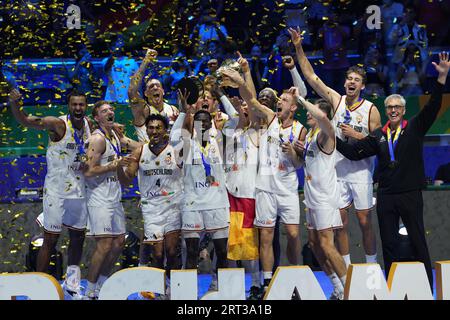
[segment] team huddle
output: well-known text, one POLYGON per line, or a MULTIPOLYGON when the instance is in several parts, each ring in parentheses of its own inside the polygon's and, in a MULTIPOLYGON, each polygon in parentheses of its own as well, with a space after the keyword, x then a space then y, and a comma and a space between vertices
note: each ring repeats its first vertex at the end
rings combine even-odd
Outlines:
MULTIPOLYGON (((86 116, 87 103, 84 94, 72 93, 68 98, 68 115, 42 118, 26 115, 21 107, 21 94, 16 90, 11 91, 10 98, 13 113, 20 123, 33 128, 48 130, 50 139, 47 151, 47 174, 44 187, 43 212, 44 243, 39 253, 37 271, 47 272, 52 249, 56 244, 63 225, 68 227, 70 239, 68 268, 63 288, 74 297, 80 298, 80 263, 84 234, 95 237, 96 246, 88 266, 88 285, 84 299, 96 299, 101 286, 110 274, 124 247, 126 227, 122 198, 121 185, 130 185, 137 175, 144 226, 139 266, 148 266, 150 248, 153 266, 167 270, 168 283, 171 269, 197 269, 201 234, 211 233, 216 259, 215 269, 234 266, 238 260, 252 276, 251 298, 260 299, 271 282, 274 263, 274 231, 277 223, 284 224, 287 237, 286 255, 290 265, 299 265, 301 248, 299 235, 300 211, 297 170, 303 166, 305 177, 304 190, 309 244, 320 265, 332 282, 334 289, 331 299, 343 299, 347 268, 350 263, 348 239, 346 230, 347 208, 354 204, 362 231, 367 262, 376 262, 375 236, 371 226, 370 211, 374 205, 372 183, 374 157, 356 161, 349 160, 336 151, 336 137, 350 144, 365 137, 381 126, 379 111, 371 102, 360 97, 366 78, 364 69, 354 66, 347 71, 345 85, 346 95, 341 95, 327 86, 317 77, 302 48, 299 30, 289 29, 303 76, 321 99, 313 103, 306 100, 306 87, 291 58, 283 63, 292 73, 294 86, 280 95, 270 88, 256 92, 247 60, 238 53, 241 72, 231 69, 221 70, 222 82, 205 82, 196 102, 188 103, 192 91, 178 89, 178 107, 163 102, 164 91, 158 79, 147 80, 142 97, 139 91, 147 65, 155 61, 157 53, 150 49, 128 87, 129 102, 138 142, 124 135, 123 127, 115 122, 114 107, 106 100, 95 102, 91 119, 86 116), (293 119, 297 109, 305 109, 307 116, 307 127, 293 119), (223 87, 233 87, 239 91, 239 96, 233 97, 225 95, 223 87), (180 259, 179 246, 185 247, 185 259, 180 259), (220 112, 219 103, 225 112, 220 112)), ((217 280, 213 278, 212 289, 217 289, 217 280)), ((170 285, 164 296, 170 296, 170 285)))

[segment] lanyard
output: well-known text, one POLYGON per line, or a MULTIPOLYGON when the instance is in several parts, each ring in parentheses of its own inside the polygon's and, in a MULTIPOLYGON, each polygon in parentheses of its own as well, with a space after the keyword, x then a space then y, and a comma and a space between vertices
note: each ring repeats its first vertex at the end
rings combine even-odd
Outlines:
POLYGON ((72 135, 78 148, 80 155, 84 155, 85 153, 83 135, 84 137, 84 122, 83 125, 83 133, 80 139, 76 131, 73 127, 70 117, 70 113, 67 118, 68 125, 70 129, 72 135))
MULTIPOLYGON (((297 123, 293 122, 293 124, 292 124, 290 133, 289 138, 289 142, 292 143, 294 139, 294 135, 293 132, 295 128, 295 124, 297 123)), ((284 142, 284 140, 281 134, 280 135, 280 139, 283 144, 284 142)))
POLYGON ((345 112, 344 119, 343 123, 345 124, 349 124, 351 121, 351 116, 350 112, 355 110, 355 107, 359 104, 362 99, 360 96, 357 101, 355 103, 350 106, 347 105, 347 103, 345 103, 345 112))
POLYGON ((394 150, 398 142, 398 140, 400 133, 403 129, 403 123, 401 123, 400 127, 398 127, 395 131, 394 137, 392 140, 391 131, 388 125, 387 130, 387 136, 390 158, 392 162, 395 162, 395 159, 394 150))
POLYGON ((211 176, 211 166, 206 160, 210 146, 210 145, 209 141, 204 149, 200 144, 199 146, 200 152, 201 154, 202 162, 205 172, 206 177, 211 176))
MULTIPOLYGON (((119 146, 115 145, 106 133, 100 126, 99 129, 102 133, 103 133, 105 137, 110 143, 117 156, 120 157, 121 152, 120 149, 120 144, 119 146)), ((116 142, 117 142, 117 140, 114 136, 114 134, 113 132, 113 137, 116 142)))
POLYGON ((320 130, 320 128, 316 128, 307 139, 305 146, 304 153, 304 160, 306 160, 306 157, 308 149, 309 148, 311 143, 314 138, 318 133, 320 130))
MULTIPOLYGON (((248 129, 244 130, 240 136, 240 142, 241 142, 244 153, 244 161, 246 164, 248 156, 247 151, 247 139, 245 135, 245 134, 247 130, 248 129)), ((237 156, 237 153, 236 154, 237 156)))

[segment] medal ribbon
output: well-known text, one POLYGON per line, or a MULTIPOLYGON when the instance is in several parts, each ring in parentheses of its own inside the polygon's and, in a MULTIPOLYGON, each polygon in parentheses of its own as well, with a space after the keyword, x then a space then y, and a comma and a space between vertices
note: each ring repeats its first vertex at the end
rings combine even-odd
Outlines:
MULTIPOLYGON (((70 115, 68 115, 67 121, 72 135, 78 148, 80 155, 84 155, 85 153, 83 135, 84 137, 84 122, 83 124, 83 134, 80 140, 80 136, 79 138, 78 135, 76 131, 73 127, 70 117, 70 115)), ((84 119, 82 120, 84 121, 84 119)))
POLYGON ((318 133, 320 130, 320 128, 316 128, 312 134, 308 137, 305 145, 304 154, 304 160, 306 160, 306 157, 308 149, 310 146, 311 142, 318 133))
MULTIPOLYGON (((293 134, 295 123, 294 121, 293 124, 292 124, 290 133, 289 138, 289 142, 292 143, 294 138, 294 134, 293 134)), ((284 143, 284 140, 281 133, 280 135, 280 139, 281 143, 284 143)))
POLYGON ((244 132, 240 135, 240 139, 244 153, 244 162, 248 161, 247 160, 247 140, 244 135, 245 132, 244 132))
POLYGON ((294 136, 293 132, 295 128, 295 124, 297 123, 293 122, 291 129, 290 135, 289 138, 289 142, 292 143, 294 138, 294 136))
MULTIPOLYGON (((103 133, 105 137, 110 143, 117 156, 120 157, 121 153, 120 147, 120 143, 119 145, 113 143, 111 139, 101 127, 99 127, 99 130, 103 133)), ((117 141, 113 133, 113 139, 117 141)))
POLYGON ((202 162, 205 172, 206 177, 211 176, 211 166, 206 160, 206 159, 210 146, 209 142, 205 148, 204 149, 201 145, 200 148, 201 155, 202 161, 202 162))
POLYGON ((395 157, 394 152, 396 146, 398 142, 398 140, 400 133, 403 129, 403 123, 401 123, 400 127, 397 128, 395 132, 393 140, 392 141, 391 130, 389 126, 387 128, 387 137, 389 150, 390 158, 392 162, 395 161, 395 157))

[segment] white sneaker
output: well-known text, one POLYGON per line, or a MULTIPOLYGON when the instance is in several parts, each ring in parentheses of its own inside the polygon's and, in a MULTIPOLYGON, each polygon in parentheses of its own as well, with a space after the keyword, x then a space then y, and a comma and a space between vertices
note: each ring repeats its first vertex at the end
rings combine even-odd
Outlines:
POLYGON ((65 281, 62 286, 62 287, 64 294, 64 298, 67 300, 85 300, 85 296, 81 294, 82 290, 82 288, 81 286, 73 290, 75 288, 69 287, 65 281))

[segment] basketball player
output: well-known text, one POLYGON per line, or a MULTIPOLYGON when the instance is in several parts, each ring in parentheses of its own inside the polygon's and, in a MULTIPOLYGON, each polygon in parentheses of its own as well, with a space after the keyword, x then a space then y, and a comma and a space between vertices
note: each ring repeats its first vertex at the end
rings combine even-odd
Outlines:
MULTIPOLYGON (((289 28, 291 39, 296 49, 297 56, 303 75, 311 86, 319 95, 333 106, 334 116, 332 121, 336 127, 336 135, 350 142, 362 139, 375 129, 381 126, 379 110, 370 102, 359 96, 364 87, 366 77, 364 69, 357 66, 352 66, 347 70, 345 85, 346 95, 342 96, 332 89, 328 87, 317 77, 302 48, 300 31, 289 28)), ((350 161, 339 154, 336 167, 341 196, 340 207, 344 228, 337 230, 336 235, 338 246, 347 266, 351 263, 349 249, 348 236, 346 227, 348 223, 347 210, 353 202, 363 236, 363 243, 366 254, 366 262, 371 263, 376 262, 376 242, 373 230, 370 211, 373 207, 373 195, 372 176, 374 165, 374 157, 360 161, 350 161)))
POLYGON ((87 104, 86 95, 74 91, 67 97, 68 105, 68 114, 59 117, 47 116, 42 118, 26 114, 22 107, 23 103, 22 96, 18 90, 13 89, 10 94, 10 102, 12 113, 19 123, 26 127, 48 131, 49 141, 46 155, 47 165, 47 172, 44 183, 43 208, 43 218, 44 240, 38 254, 36 272, 48 272, 51 255, 55 248, 63 226, 67 226, 69 233, 69 241, 66 279, 63 285, 64 290, 75 299, 81 298, 80 289, 80 279, 81 275, 79 265, 81 259, 87 221, 87 212, 83 171, 85 166, 86 156, 86 147, 85 143, 89 137, 91 132, 89 123, 85 115, 87 104))
POLYGON ((308 210, 306 216, 307 220, 308 238, 311 248, 320 265, 332 282, 334 290, 330 299, 337 300, 343 299, 347 268, 343 259, 335 247, 333 230, 342 228, 342 222, 339 210, 339 191, 335 166, 336 160, 336 148, 334 128, 331 122, 332 116, 332 106, 324 100, 320 100, 313 105, 300 96, 296 95, 307 111, 307 123, 310 128, 304 146, 304 160, 305 182, 304 187, 305 203, 308 210))
POLYGON ((85 172, 87 191, 87 203, 89 215, 89 235, 94 237, 96 241, 96 247, 92 255, 87 277, 88 283, 85 296, 89 299, 97 299, 102 285, 111 272, 114 265, 121 253, 125 242, 125 219, 123 207, 120 201, 122 197, 121 187, 120 183, 127 183, 127 178, 122 168, 137 160, 130 156, 122 157, 120 139, 113 129, 115 115, 112 106, 106 101, 102 100, 95 103, 92 115, 98 126, 89 139, 87 167, 85 172))
MULTIPOLYGON (((181 262, 178 257, 177 249, 180 239, 181 221, 180 204, 183 190, 182 171, 182 165, 178 153, 169 142, 169 126, 167 118, 160 115, 151 114, 146 121, 147 133, 150 141, 134 151, 131 156, 139 161, 130 163, 125 172, 129 184, 138 174, 138 179, 144 222, 144 243, 153 245, 153 266, 164 270, 164 258, 167 257, 167 278, 170 278, 170 269, 181 269, 181 262)), ((169 294, 169 286, 165 292, 169 294)))
POLYGON ((142 79, 149 64, 155 61, 158 53, 154 49, 149 49, 146 54, 138 70, 131 80, 128 90, 128 97, 133 116, 133 122, 139 142, 148 142, 148 139, 145 126, 145 121, 150 114, 161 114, 169 119, 169 125, 172 126, 179 113, 177 108, 164 102, 164 90, 160 81, 156 79, 149 79, 146 83, 146 87, 144 93, 144 99, 140 96, 139 89, 141 85, 142 79))
MULTIPOLYGON (((212 237, 217 258, 217 268, 227 268, 227 248, 229 217, 229 204, 226 189, 221 148, 219 144, 220 132, 212 127, 212 115, 206 110, 200 108, 202 97, 200 97, 195 105, 188 105, 186 101, 187 97, 185 92, 180 104, 180 115, 173 127, 182 127, 177 122, 184 123, 186 116, 186 112, 193 114, 194 123, 187 127, 192 128, 189 132, 190 136, 183 135, 184 143, 183 148, 184 160, 184 198, 182 202, 182 232, 186 242, 187 254, 186 269, 197 269, 198 265, 199 245, 200 232, 204 231, 212 233, 212 237)), ((175 138, 170 138, 175 141, 175 138)))
MULTIPOLYGON (((224 73, 234 84, 239 86, 239 90, 242 97, 248 103, 250 112, 253 112, 267 124, 266 129, 261 133, 259 147, 259 165, 256 183, 256 214, 254 225, 260 229, 260 252, 265 289, 267 289, 272 277, 272 269, 274 261, 274 256, 272 244, 276 219, 279 214, 282 222, 286 227, 287 235, 287 255, 289 262, 293 265, 297 265, 299 261, 300 246, 299 235, 300 211, 297 186, 286 185, 283 179, 301 165, 290 139, 293 133, 285 137, 280 136, 280 125, 276 114, 270 109, 258 102, 252 91, 237 71, 227 69, 224 73)), ((278 102, 277 107, 283 110, 296 110, 296 105, 293 94, 285 91, 278 102)))

